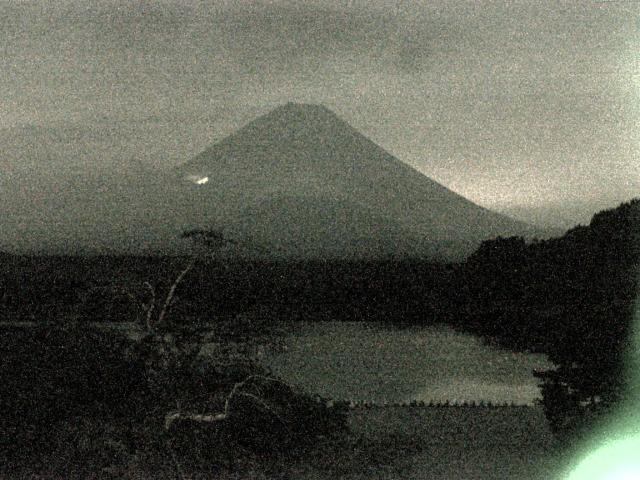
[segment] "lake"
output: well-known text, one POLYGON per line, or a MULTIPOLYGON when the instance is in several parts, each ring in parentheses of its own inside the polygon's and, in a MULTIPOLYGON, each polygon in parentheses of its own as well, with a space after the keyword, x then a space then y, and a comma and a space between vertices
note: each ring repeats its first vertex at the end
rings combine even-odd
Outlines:
POLYGON ((275 374, 308 391, 339 400, 403 402, 412 400, 513 402, 517 404, 529 404, 541 396, 536 380, 532 374, 532 369, 552 367, 543 354, 516 353, 486 345, 473 336, 457 332, 444 326, 397 328, 377 323, 345 322, 298 323, 284 341, 284 348, 277 352, 266 352, 262 361, 275 374))
MULTIPOLYGON (((339 400, 384 402, 435 401, 487 401, 498 403, 532 404, 541 394, 531 370, 551 367, 545 356, 538 354, 516 353, 483 344, 481 340, 470 335, 457 332, 446 326, 400 328, 373 322, 319 322, 297 322, 277 350, 261 349, 260 361, 277 376, 312 393, 339 400)), ((104 328, 126 331, 130 338, 137 338, 140 334, 131 323, 99 325, 104 328)), ((34 326, 35 322, 0 322, 0 326, 34 326)))

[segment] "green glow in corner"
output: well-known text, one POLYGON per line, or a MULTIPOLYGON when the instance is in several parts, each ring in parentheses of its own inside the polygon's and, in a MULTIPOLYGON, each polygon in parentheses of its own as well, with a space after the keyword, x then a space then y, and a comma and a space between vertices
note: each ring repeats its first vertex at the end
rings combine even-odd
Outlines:
POLYGON ((640 435, 629 439, 617 441, 600 448, 583 460, 576 469, 571 472, 566 480, 640 480, 640 435))
POLYGON ((633 323, 633 339, 631 351, 627 352, 626 381, 632 394, 628 403, 622 406, 606 428, 602 430, 592 439, 590 445, 583 450, 589 452, 565 478, 569 480, 640 480, 640 399, 637 394, 640 390, 640 295, 636 295, 633 323), (598 442, 597 438, 606 440, 598 442))

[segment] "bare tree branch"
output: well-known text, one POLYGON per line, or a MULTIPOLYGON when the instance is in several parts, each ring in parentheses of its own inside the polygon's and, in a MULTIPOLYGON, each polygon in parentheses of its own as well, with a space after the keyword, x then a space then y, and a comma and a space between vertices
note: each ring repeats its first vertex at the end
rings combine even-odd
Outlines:
POLYGON ((185 269, 178 275, 165 299, 162 309, 158 317, 156 324, 161 325, 165 317, 173 299, 175 294, 176 289, 184 277, 194 266, 196 261, 196 257, 193 257, 185 269))
POLYGON ((256 395, 246 392, 238 391, 245 386, 251 379, 260 378, 264 380, 276 383, 284 384, 282 381, 261 375, 251 375, 241 381, 235 384, 226 399, 223 412, 216 414, 200 414, 176 412, 165 415, 165 428, 167 431, 176 420, 189 420, 197 422, 210 423, 220 422, 228 418, 231 410, 231 403, 234 397, 239 396, 250 398, 260 404, 263 408, 271 413, 289 430, 285 421, 276 411, 267 404, 265 400, 260 398, 256 395))
POLYGON ((145 281, 144 284, 150 292, 151 296, 148 306, 146 308, 146 316, 145 323, 148 331, 152 330, 152 315, 156 305, 156 299, 155 288, 147 281, 145 281))

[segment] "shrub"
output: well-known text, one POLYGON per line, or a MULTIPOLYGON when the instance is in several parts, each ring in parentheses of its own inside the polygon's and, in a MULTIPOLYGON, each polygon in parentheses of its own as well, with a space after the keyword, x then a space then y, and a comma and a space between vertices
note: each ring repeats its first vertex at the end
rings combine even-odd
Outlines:
POLYGON ((5 441, 2 451, 20 451, 44 448, 55 434, 55 424, 74 415, 87 414, 125 415, 128 411, 130 399, 139 391, 144 382, 144 371, 141 365, 127 360, 124 354, 127 347, 127 340, 114 334, 74 324, 64 325, 42 325, 31 328, 2 328, 0 335, 0 348, 3 356, 0 368, 0 376, 3 392, 0 411, 0 430, 9 434, 1 436, 5 441))
POLYGON ((231 467, 253 455, 294 453, 346 430, 346 408, 329 407, 326 400, 297 390, 269 376, 268 372, 241 355, 225 354, 214 359, 180 354, 180 349, 166 355, 150 355, 151 350, 164 344, 148 340, 142 347, 115 333, 77 324, 63 325, 43 325, 32 328, 6 328, 1 330, 0 341, 3 357, 0 368, 2 387, 0 422, 0 448, 5 474, 22 459, 22 466, 28 468, 38 462, 56 474, 61 474, 73 459, 82 459, 83 468, 97 471, 103 468, 123 468, 133 458, 146 469, 170 468, 174 460, 185 468, 206 469, 214 467, 231 467), (165 430, 164 420, 167 413, 176 412, 227 413, 225 421, 217 425, 184 421, 178 429, 165 430), (114 448, 119 451, 119 460, 108 454, 114 448))
MULTIPOLYGON (((0 416, 1 444, 5 469, 19 456, 28 462, 56 457, 61 450, 60 438, 72 438, 68 446, 81 460, 84 467, 113 470, 103 454, 107 445, 115 446, 124 459, 115 469, 127 468, 131 459, 156 459, 156 465, 166 465, 167 452, 176 466, 186 461, 191 467, 231 464, 242 456, 242 452, 292 452, 346 428, 346 408, 330 408, 326 402, 297 391, 276 379, 237 352, 225 352, 218 358, 205 361, 199 355, 206 332, 202 328, 186 327, 168 316, 179 284, 195 264, 195 257, 178 275, 161 303, 155 287, 147 283, 151 299, 141 306, 141 337, 133 341, 112 331, 103 331, 86 324, 40 325, 34 328, 2 329, 0 336, 0 347, 4 355, 0 370, 3 392, 0 416), (176 416, 182 420, 172 431, 166 428, 165 421, 177 408, 176 416), (206 418, 216 417, 220 422, 202 422, 203 415, 193 411, 204 412, 206 418)), ((48 473, 57 462, 49 462, 48 473)))

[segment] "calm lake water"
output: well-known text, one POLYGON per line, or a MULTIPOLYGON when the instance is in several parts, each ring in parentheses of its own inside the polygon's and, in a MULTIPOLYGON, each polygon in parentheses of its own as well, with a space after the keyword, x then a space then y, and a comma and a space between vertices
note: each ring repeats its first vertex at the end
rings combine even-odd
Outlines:
POLYGON ((436 401, 454 400, 531 403, 540 396, 537 380, 532 374, 533 368, 547 368, 551 366, 543 355, 518 354, 485 345, 478 339, 442 326, 398 329, 380 324, 352 322, 318 322, 297 324, 293 333, 286 338, 284 351, 267 353, 264 358, 264 364, 271 368, 273 373, 309 391, 334 399, 384 402, 394 402, 415 400, 436 401))
MULTIPOLYGON (((274 351, 261 349, 260 361, 278 376, 310 392, 338 400, 403 402, 412 400, 437 401, 470 401, 513 402, 519 404, 530 404, 540 396, 537 380, 532 374, 532 369, 552 367, 545 356, 536 354, 518 354, 482 344, 481 340, 470 335, 459 333, 445 326, 398 328, 378 323, 350 322, 299 322, 284 340, 284 347, 274 351)), ((105 327, 126 331, 131 338, 139 336, 132 323, 109 324, 105 327)), ((0 325, 31 326, 34 322, 0 322, 0 325)))

